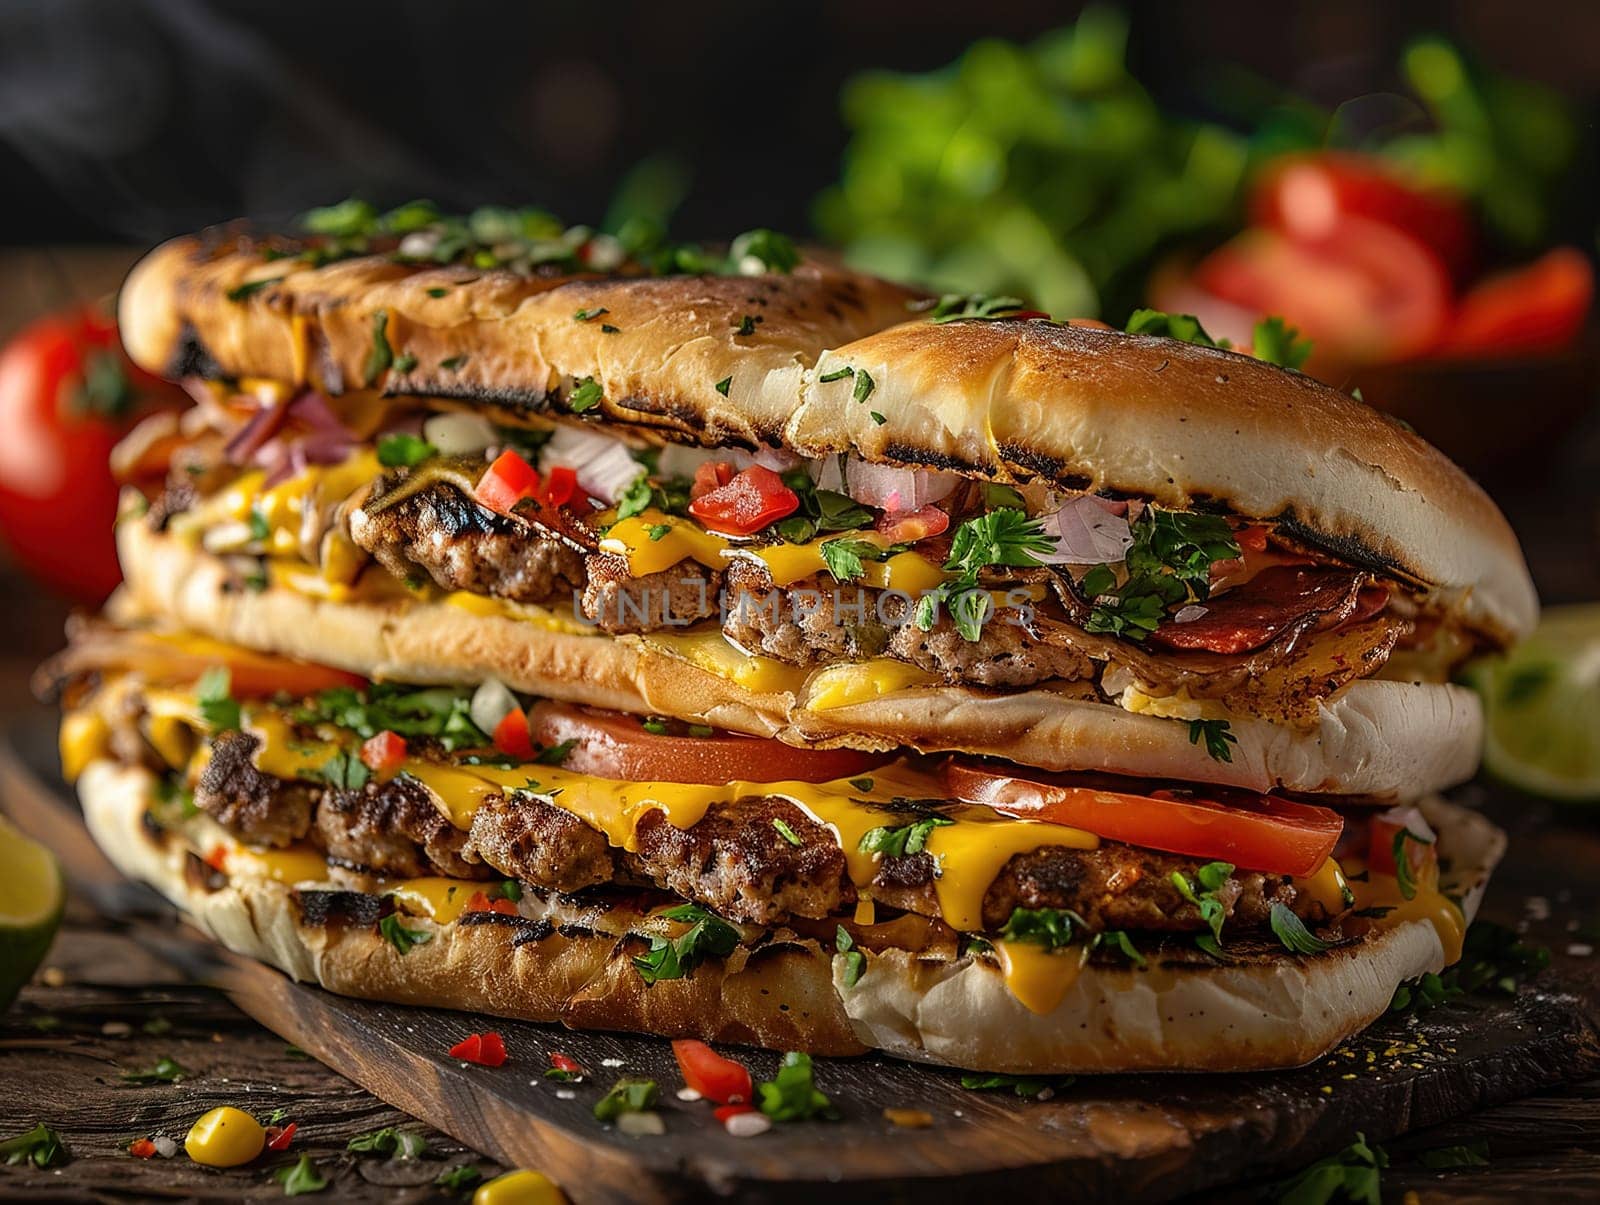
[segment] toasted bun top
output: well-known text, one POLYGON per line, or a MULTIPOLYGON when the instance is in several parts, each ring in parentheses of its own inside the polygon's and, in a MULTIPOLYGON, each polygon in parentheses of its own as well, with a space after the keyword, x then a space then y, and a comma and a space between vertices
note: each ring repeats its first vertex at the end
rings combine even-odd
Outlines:
POLYGON ((805 401, 784 430, 788 444, 806 456, 851 451, 873 461, 911 461, 1000 477, 1042 477, 1071 487, 1131 494, 1171 507, 1218 503, 1243 516, 1286 521, 1301 537, 1425 586, 1441 605, 1493 640, 1506 643, 1531 631, 1537 619, 1538 602, 1517 539, 1497 507, 1476 483, 1434 447, 1378 410, 1314 379, 1243 355, 1162 338, 1018 320, 903 323, 827 353, 813 371, 805 401), (819 379, 846 366, 869 373, 875 386, 864 404, 854 400, 853 377, 824 384, 819 379))
POLYGON ((272 258, 242 234, 170 240, 136 265, 120 292, 119 321, 126 348, 136 364, 159 375, 219 378, 256 377, 316 385, 332 395, 371 386, 384 392, 467 399, 542 410, 551 391, 592 376, 604 392, 595 413, 706 443, 776 443, 799 394, 803 373, 823 351, 904 319, 913 291, 807 257, 790 273, 756 275, 526 275, 503 269, 407 264, 376 254, 315 267, 299 258, 272 258), (374 374, 369 364, 379 312, 396 363, 374 374), (239 286, 272 282, 242 293, 239 286))

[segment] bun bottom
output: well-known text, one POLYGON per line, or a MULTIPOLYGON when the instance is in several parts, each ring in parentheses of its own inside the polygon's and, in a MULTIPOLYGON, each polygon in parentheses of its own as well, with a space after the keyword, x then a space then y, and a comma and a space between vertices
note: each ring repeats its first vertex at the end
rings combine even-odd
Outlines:
MULTIPOLYGON (((99 760, 78 781, 84 812, 95 841, 122 871, 157 888, 197 926, 234 951, 342 995, 457 1009, 578 1028, 620 1030, 833 1055, 879 1050, 896 1057, 975 1070, 1039 1074, 1165 1070, 1236 1071, 1286 1068, 1314 1060, 1383 1013, 1400 982, 1445 966, 1445 950, 1432 925, 1413 919, 1319 954, 1245 953, 1224 966, 1152 957, 1149 970, 1086 966, 1054 1011, 1035 1015, 1017 1001, 992 962, 972 957, 935 964, 902 949, 870 954, 858 982, 846 987, 844 958, 808 939, 739 948, 723 962, 702 964, 684 978, 646 987, 630 963, 642 940, 561 928, 521 942, 516 924, 471 924, 407 917, 407 926, 433 935, 403 956, 379 935, 375 923, 313 924, 294 885, 239 873, 214 883, 184 841, 143 823, 156 783, 146 771, 99 760)), ((1480 816, 1436 798, 1423 803, 1469 921, 1504 847, 1504 834, 1480 816)))
POLYGON ((642 714, 662 714, 797 744, 971 752, 1052 770, 1081 770, 1222 784, 1256 790, 1410 799, 1457 785, 1475 772, 1482 735, 1482 711, 1473 692, 1454 686, 1366 680, 1353 683, 1322 710, 1316 727, 1306 732, 1255 719, 1232 719, 1231 761, 1216 761, 1191 736, 1187 722, 1129 713, 1115 706, 1072 699, 1044 687, 995 694, 956 686, 914 687, 826 711, 809 709, 805 691, 756 691, 701 667, 644 637, 579 634, 443 603, 404 599, 382 602, 332 602, 276 586, 256 593, 229 588, 230 572, 218 559, 133 521, 118 529, 126 583, 112 610, 123 619, 157 618, 244 647, 325 663, 376 679, 473 685, 492 675, 518 690, 571 702, 642 714))

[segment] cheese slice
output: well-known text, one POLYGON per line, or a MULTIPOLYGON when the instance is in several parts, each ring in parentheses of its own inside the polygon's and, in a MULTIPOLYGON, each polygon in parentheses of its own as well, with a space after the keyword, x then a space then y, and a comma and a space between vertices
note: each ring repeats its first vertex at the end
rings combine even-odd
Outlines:
POLYGON ((1046 1015, 1055 1011, 1087 962, 1089 951, 1088 943, 1078 943, 1061 950, 1052 951, 1037 943, 1022 941, 995 941, 994 946, 1007 988, 1024 1007, 1035 1014, 1046 1015))

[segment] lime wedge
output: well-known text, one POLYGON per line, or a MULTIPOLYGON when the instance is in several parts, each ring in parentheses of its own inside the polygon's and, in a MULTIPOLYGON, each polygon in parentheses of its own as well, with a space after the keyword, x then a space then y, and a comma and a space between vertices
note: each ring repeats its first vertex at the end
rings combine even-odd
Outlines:
POLYGON ((65 889, 60 869, 51 851, 21 834, 4 816, 0 814, 0 1010, 8 1007, 45 957, 59 925, 65 903, 65 889))
POLYGON ((1482 697, 1486 713, 1485 766, 1492 775, 1528 793, 1564 801, 1600 802, 1600 605, 1588 604, 1547 610, 1535 635, 1506 657, 1479 662, 1470 668, 1465 679, 1482 697))

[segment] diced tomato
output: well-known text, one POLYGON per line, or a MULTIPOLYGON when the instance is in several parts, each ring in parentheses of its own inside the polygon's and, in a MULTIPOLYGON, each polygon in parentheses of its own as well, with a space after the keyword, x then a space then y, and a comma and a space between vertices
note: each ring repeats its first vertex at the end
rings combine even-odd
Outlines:
POLYGON ((217 872, 222 873, 226 871, 227 852, 225 848, 219 845, 213 848, 204 859, 205 863, 217 872))
POLYGON ((474 490, 475 499, 491 510, 507 514, 511 513, 519 501, 539 495, 540 474, 516 452, 507 449, 485 471, 474 490))
POLYGON ((576 1075, 583 1074, 583 1070, 581 1066, 576 1060, 565 1054, 552 1051, 549 1055, 550 1064, 554 1069, 576 1075))
POLYGON ((147 1138, 141 1138, 130 1143, 127 1149, 130 1155, 142 1159, 149 1159, 157 1153, 157 1148, 153 1141, 147 1138))
POLYGON ((769 524, 794 512, 800 506, 797 494, 786 486, 778 474, 760 465, 753 465, 736 475, 726 484, 691 501, 689 508, 691 514, 716 530, 733 534, 752 534, 769 524))
POLYGON ((1276 158, 1260 176, 1252 189, 1250 212, 1255 224, 1275 228, 1297 240, 1315 242, 1326 237, 1342 217, 1356 217, 1385 223, 1424 243, 1458 278, 1472 260, 1475 238, 1469 210, 1461 198, 1440 189, 1426 188, 1407 179, 1394 165, 1373 156, 1350 152, 1321 152, 1276 158))
POLYGON ((266 1145, 268 1149, 281 1152, 287 1150, 297 1129, 297 1122, 291 1122, 281 1128, 277 1126, 270 1126, 266 1128, 267 1140, 266 1145))
POLYGON ((1243 552, 1253 552, 1260 553, 1266 551, 1268 532, 1265 527, 1257 526, 1247 526, 1234 531, 1234 538, 1243 552))
POLYGON ((1232 862, 1241 868, 1301 876, 1310 875, 1333 850, 1343 828, 1343 819, 1330 809, 1233 788, 1158 788, 1144 795, 1083 785, 1067 776, 1005 768, 992 768, 953 758, 943 767, 943 784, 953 797, 1012 815, 1085 829, 1103 838, 1177 854, 1232 862))
POLYGON ((1435 834, 1419 809, 1412 807, 1396 807, 1372 817, 1369 827, 1368 868, 1372 871, 1393 876, 1397 870, 1395 855, 1396 838, 1402 830, 1409 831, 1414 839, 1405 839, 1403 847, 1413 878, 1420 877, 1429 863, 1436 861, 1435 834))
POLYGON ((556 466, 550 469, 544 488, 542 499, 548 505, 558 507, 571 501, 577 489, 577 480, 575 470, 567 466, 556 466))
POLYGON ((729 1104, 719 1106, 713 1110, 714 1117, 720 1122, 724 1123, 730 1118, 741 1114, 755 1112, 755 1106, 748 1104, 729 1104))
POLYGON ((735 470, 731 462, 719 461, 704 461, 696 469, 690 492, 691 501, 696 500, 728 484, 733 478, 735 470))
POLYGON ((1441 357, 1505 357, 1560 352, 1572 344, 1580 334, 1594 297, 1594 271, 1587 256, 1575 248, 1563 247, 1550 251, 1534 263, 1517 270, 1484 278, 1464 296, 1440 346, 1433 353, 1441 357))
POLYGON ((480 1034, 472 1034, 449 1050, 450 1056, 459 1060, 484 1066, 497 1067, 503 1065, 507 1060, 507 1053, 501 1036, 493 1031, 480 1034))
POLYGON ((520 708, 514 708, 506 714, 496 726, 492 735, 494 746, 501 752, 530 762, 537 754, 531 742, 527 714, 520 708))
POLYGON ((706 1098, 723 1105, 747 1105, 754 1098, 751 1074, 742 1064, 718 1055, 705 1042, 689 1039, 673 1040, 673 1050, 687 1086, 706 1098))
POLYGON ((513 901, 503 898, 496 898, 492 900, 482 891, 477 891, 471 896, 465 909, 466 912, 473 912, 490 911, 510 916, 518 915, 517 905, 513 901))
POLYGON ((911 543, 944 533, 949 528, 950 516, 937 506, 931 504, 914 511, 882 515, 875 526, 877 531, 895 543, 911 543))
POLYGON ((392 775, 403 763, 407 755, 407 745, 405 739, 392 731, 384 730, 363 742, 360 753, 361 761, 373 772, 382 776, 392 775))
POLYGON ((714 731, 701 737, 649 732, 637 717, 542 701, 533 707, 528 719, 529 738, 546 747, 574 741, 562 764, 565 770, 617 780, 718 784, 736 781, 830 781, 860 775, 883 763, 888 756, 845 749, 820 749, 790 745, 778 740, 714 731))

